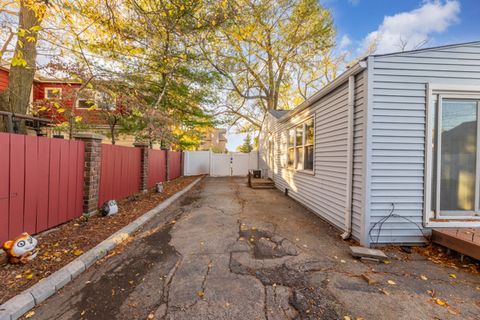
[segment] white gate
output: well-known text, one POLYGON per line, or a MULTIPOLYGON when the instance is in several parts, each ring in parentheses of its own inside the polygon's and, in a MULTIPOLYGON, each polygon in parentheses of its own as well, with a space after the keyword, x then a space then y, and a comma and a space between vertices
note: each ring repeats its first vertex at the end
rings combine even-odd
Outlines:
POLYGON ((232 158, 232 176, 245 176, 248 174, 250 158, 250 153, 233 153, 231 154, 232 158))
POLYGON ((184 172, 186 176, 192 175, 209 174, 216 177, 225 176, 247 176, 249 169, 258 169, 258 152, 254 151, 247 153, 237 153, 239 152, 220 154, 222 153, 214 153, 207 151, 185 151, 184 166, 184 172))
POLYGON ((226 154, 213 153, 212 152, 211 157, 210 176, 230 176, 231 174, 231 158, 230 154, 226 154))

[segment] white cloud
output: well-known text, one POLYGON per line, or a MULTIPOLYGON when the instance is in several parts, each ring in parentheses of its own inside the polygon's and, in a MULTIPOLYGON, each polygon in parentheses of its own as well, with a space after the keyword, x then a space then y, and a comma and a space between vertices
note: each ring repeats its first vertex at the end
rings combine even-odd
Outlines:
POLYGON ((371 32, 363 39, 361 51, 367 51, 372 42, 376 40, 377 44, 375 53, 385 53, 412 49, 428 40, 434 33, 439 33, 443 32, 450 26, 459 20, 458 15, 460 11, 460 3, 456 0, 448 0, 445 2, 437 0, 424 2, 422 6, 412 11, 399 13, 392 16, 385 16, 383 22, 376 31, 371 32))
POLYGON ((344 49, 348 47, 352 42, 352 41, 349 37, 348 35, 343 35, 340 41, 340 49, 344 49))

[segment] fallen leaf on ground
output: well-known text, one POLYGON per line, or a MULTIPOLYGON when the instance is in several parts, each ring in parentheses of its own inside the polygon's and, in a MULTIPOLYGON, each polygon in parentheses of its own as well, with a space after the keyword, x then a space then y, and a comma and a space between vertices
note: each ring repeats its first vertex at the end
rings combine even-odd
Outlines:
POLYGON ((352 319, 348 316, 344 316, 344 320, 350 320, 352 319))
POLYGON ((205 295, 203 291, 198 291, 197 294, 199 297, 203 299, 204 295, 205 295))
POLYGON ((441 306, 445 306, 446 304, 447 303, 443 300, 438 298, 436 300, 435 298, 435 303, 441 306))
POLYGON ((25 316, 25 318, 30 318, 35 315, 35 311, 31 310, 33 311, 29 311, 25 316))
POLYGON ((455 279, 458 277, 454 274, 449 274, 450 277, 455 279))
POLYGON ((154 319, 154 314, 150 313, 147 318, 150 319, 154 319))
POLYGON ((427 276, 422 275, 421 274, 420 278, 425 281, 429 279, 426 277, 427 276))
POLYGON ((390 264, 391 262, 387 260, 383 261, 384 264, 390 264))
POLYGON ((29 274, 29 276, 28 274, 26 278, 29 279, 33 278, 33 274, 29 274))
POLYGON ((16 275, 15 278, 18 279, 22 278, 22 275, 16 275))
POLYGON ((388 280, 387 283, 391 285, 396 285, 396 282, 392 280, 388 280))
POLYGON ((377 281, 369 276, 370 275, 364 274, 362 274, 362 276, 366 282, 370 285, 375 284, 377 281))
POLYGON ((461 313, 457 310, 451 307, 447 307, 447 311, 451 314, 453 315, 457 315, 461 313))
POLYGON ((346 261, 342 259, 342 260, 339 261, 342 263, 346 263, 346 261))
POLYGON ((76 256, 81 256, 79 255, 83 254, 83 251, 79 249, 77 249, 73 251, 73 254, 76 256))
POLYGON ((390 295, 390 292, 384 289, 379 289, 379 291, 380 291, 386 295, 390 295))

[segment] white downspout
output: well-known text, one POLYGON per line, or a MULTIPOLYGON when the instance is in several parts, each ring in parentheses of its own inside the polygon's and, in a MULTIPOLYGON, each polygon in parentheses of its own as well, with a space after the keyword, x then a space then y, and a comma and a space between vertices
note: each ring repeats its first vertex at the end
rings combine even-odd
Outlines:
POLYGON ((348 80, 348 99, 347 103, 348 121, 347 128, 348 133, 347 142, 347 152, 346 193, 345 228, 345 232, 340 236, 345 240, 350 238, 352 230, 352 209, 353 187, 353 164, 354 142, 354 115, 355 85, 355 76, 351 75, 348 80))

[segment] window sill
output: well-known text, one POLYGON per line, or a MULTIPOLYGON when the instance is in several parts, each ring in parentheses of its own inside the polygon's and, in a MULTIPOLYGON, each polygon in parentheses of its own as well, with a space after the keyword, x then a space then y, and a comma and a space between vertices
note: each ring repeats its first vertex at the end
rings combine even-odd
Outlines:
POLYGON ((287 168, 289 167, 285 168, 287 170, 295 173, 299 173, 306 174, 314 176, 315 174, 314 170, 299 170, 292 168, 287 168))

